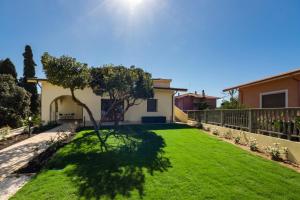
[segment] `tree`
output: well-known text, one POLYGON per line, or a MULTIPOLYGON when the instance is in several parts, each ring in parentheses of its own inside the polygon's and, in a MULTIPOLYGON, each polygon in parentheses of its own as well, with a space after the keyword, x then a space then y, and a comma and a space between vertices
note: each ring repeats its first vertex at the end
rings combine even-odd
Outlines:
POLYGON ((9 58, 5 58, 7 59, 1 61, 0 64, 0 74, 8 74, 15 78, 15 82, 17 79, 17 73, 14 65, 9 58))
POLYGON ((25 48, 25 52, 23 53, 24 61, 24 67, 23 76, 27 78, 30 78, 35 77, 35 68, 36 64, 33 59, 33 55, 31 47, 28 45, 26 45, 25 48))
POLYGON ((110 107, 108 108, 107 115, 111 115, 117 126, 123 115, 128 111, 130 107, 140 104, 144 99, 152 98, 154 94, 152 82, 151 74, 144 71, 140 68, 137 68, 133 66, 129 68, 122 66, 106 65, 98 68, 92 68, 91 73, 91 77, 92 75, 90 86, 93 90, 95 94, 103 96, 104 95, 108 95, 109 99, 112 101, 110 107))
POLYGON ((88 86, 91 78, 90 74, 90 70, 87 64, 81 63, 74 58, 66 56, 62 56, 58 58, 52 56, 47 53, 44 53, 41 60, 47 78, 50 83, 57 85, 70 90, 73 99, 76 103, 84 108, 87 112, 92 123, 94 127, 95 132, 99 139, 104 146, 104 141, 102 140, 100 132, 99 127, 89 107, 77 98, 75 94, 75 90, 81 90, 88 86))
POLYGON ((33 59, 33 54, 30 46, 26 44, 25 48, 25 52, 23 53, 24 61, 24 66, 23 77, 21 81, 23 87, 30 93, 31 93, 31 98, 30 103, 31 101, 30 107, 31 113, 36 115, 37 114, 39 113, 39 107, 40 103, 39 102, 39 98, 36 85, 35 83, 28 83, 26 79, 35 77, 35 67, 36 65, 33 59))
POLYGON ((24 89, 16 85, 15 78, 10 75, 4 74, 0 74, 0 100, 1 98, 0 105, 0 127, 3 126, 8 125, 15 128, 16 127, 20 127, 22 124, 22 120, 26 119, 28 117, 30 110, 30 94, 24 89))
POLYGON ((198 104, 198 110, 204 110, 209 108, 209 106, 207 102, 205 101, 205 97, 204 100, 203 100, 199 103, 198 104))
MULTIPOLYGON (((109 94, 111 99, 115 101, 114 102, 109 110, 112 112, 116 113, 118 107, 121 103, 119 102, 126 102, 125 109, 121 112, 125 113, 131 106, 138 104, 137 100, 149 98, 153 96, 153 92, 151 74, 144 72, 142 69, 133 67, 127 68, 120 66, 116 67, 112 66, 105 66, 102 68, 96 68, 90 69, 87 64, 81 63, 74 58, 66 56, 62 56, 58 58, 52 56, 47 53, 44 53, 41 60, 47 78, 50 83, 57 85, 70 90, 74 102, 81 106, 86 110, 93 125, 95 132, 99 139, 102 146, 106 147, 105 143, 108 137, 108 134, 102 136, 99 127, 89 107, 74 95, 76 90, 82 90, 89 86, 92 88, 94 93, 100 95, 109 94)), ((114 118, 117 120, 120 118, 114 118)))
POLYGON ((237 90, 230 90, 229 93, 230 97, 229 100, 223 100, 221 104, 221 109, 242 109, 247 107, 243 105, 239 102, 239 100, 237 94, 236 96, 237 90))

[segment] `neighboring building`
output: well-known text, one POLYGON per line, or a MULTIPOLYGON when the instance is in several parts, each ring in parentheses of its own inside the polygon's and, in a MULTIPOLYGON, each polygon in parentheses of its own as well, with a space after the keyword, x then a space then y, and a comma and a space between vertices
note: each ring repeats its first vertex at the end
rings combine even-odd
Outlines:
POLYGON ((239 92, 239 99, 240 103, 248 107, 253 108, 273 108, 296 107, 300 107, 300 69, 297 70, 281 74, 263 79, 251 82, 233 87, 222 90, 225 92, 236 90, 239 92))
POLYGON ((204 91, 202 91, 202 94, 198 94, 195 90, 195 93, 186 93, 175 97, 175 105, 179 108, 184 111, 191 110, 199 110, 199 107, 205 103, 207 104, 209 109, 215 109, 217 104, 217 99, 219 99, 218 97, 210 96, 205 95, 204 91))
MULTIPOLYGON (((39 82, 42 84, 41 95, 41 115, 42 121, 46 123, 49 122, 63 120, 77 120, 80 122, 85 121, 86 124, 91 124, 89 121, 89 117, 86 111, 80 106, 76 104, 73 100, 69 89, 65 89, 50 83, 45 79, 30 79, 29 82, 39 82)), ((143 116, 144 117, 156 117, 159 119, 165 119, 166 122, 173 122, 174 118, 174 112, 173 108, 174 104, 174 96, 177 91, 187 91, 186 89, 178 88, 170 88, 171 79, 153 79, 154 89, 154 99, 142 100, 140 104, 132 107, 127 111, 123 117, 123 123, 140 123, 143 116)), ((88 106, 94 115, 95 120, 105 122, 112 121, 108 118, 100 118, 106 111, 110 103, 108 97, 102 97, 94 94, 91 88, 86 88, 82 90, 76 90, 75 93, 76 97, 88 106)))

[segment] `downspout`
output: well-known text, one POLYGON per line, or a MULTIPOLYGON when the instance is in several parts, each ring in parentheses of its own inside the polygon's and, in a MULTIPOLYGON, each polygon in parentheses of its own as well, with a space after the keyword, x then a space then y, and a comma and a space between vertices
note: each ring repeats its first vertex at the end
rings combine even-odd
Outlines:
POLYGON ((175 94, 179 91, 176 90, 176 91, 172 93, 172 117, 171 122, 174 123, 174 108, 175 104, 174 99, 175 94))
MULTIPOLYGON (((171 123, 175 122, 174 121, 174 95, 176 94, 172 93, 172 105, 171 103, 172 107, 172 112, 171 123)), ((175 93, 176 93, 176 92, 175 91, 175 93)))

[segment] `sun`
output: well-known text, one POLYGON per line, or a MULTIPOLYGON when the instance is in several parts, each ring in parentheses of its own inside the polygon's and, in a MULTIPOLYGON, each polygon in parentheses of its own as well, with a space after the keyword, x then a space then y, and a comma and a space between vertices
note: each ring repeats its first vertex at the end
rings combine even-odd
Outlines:
POLYGON ((143 0, 124 0, 128 2, 127 3, 130 5, 128 6, 133 6, 133 7, 137 6, 142 3, 143 0))
POLYGON ((142 4, 144 0, 122 0, 125 1, 125 5, 126 3, 128 7, 132 10, 136 9, 138 6, 142 4))

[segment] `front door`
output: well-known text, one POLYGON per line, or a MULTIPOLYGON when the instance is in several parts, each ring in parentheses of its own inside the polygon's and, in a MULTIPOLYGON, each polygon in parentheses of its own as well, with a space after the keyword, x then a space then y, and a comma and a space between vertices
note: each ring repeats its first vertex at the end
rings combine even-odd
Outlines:
MULTIPOLYGON (((102 99, 101 102, 101 121, 104 122, 110 122, 114 121, 113 115, 112 112, 108 113, 108 111, 111 106, 113 102, 113 100, 107 99, 102 99)), ((124 119, 123 111, 124 109, 124 103, 117 108, 118 112, 117 113, 118 117, 122 122, 124 119)))

